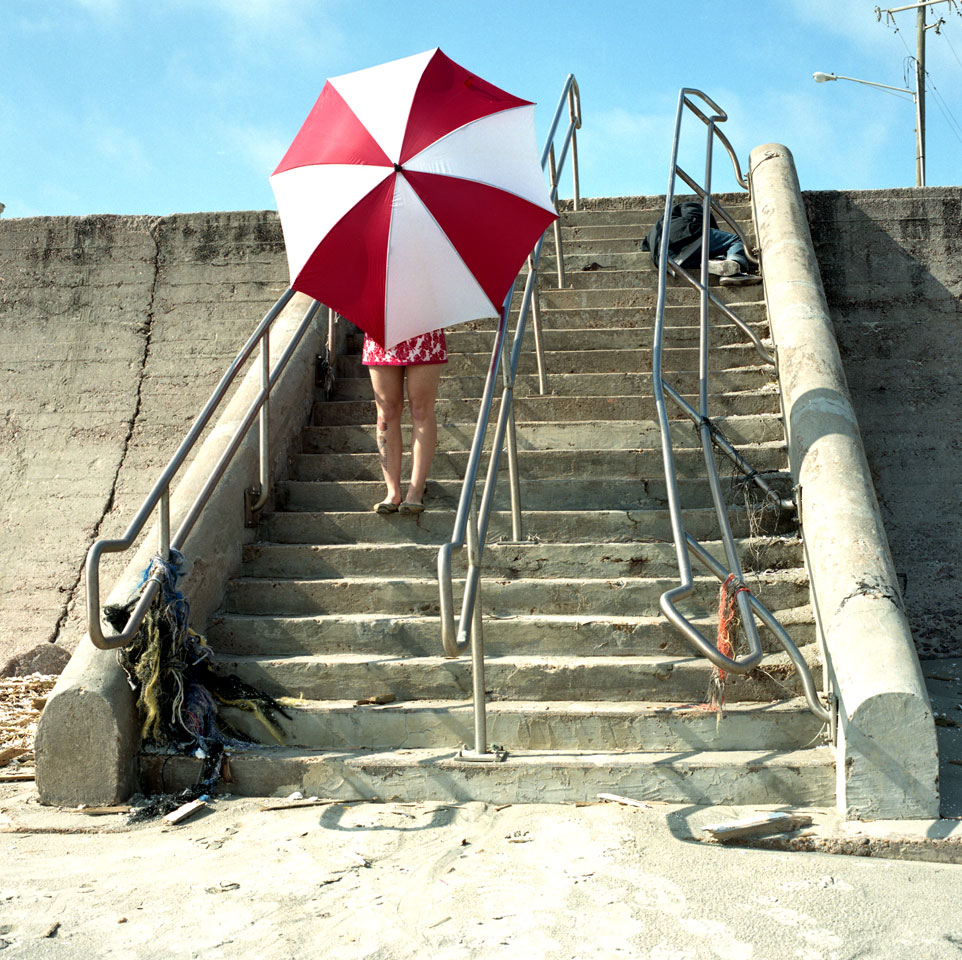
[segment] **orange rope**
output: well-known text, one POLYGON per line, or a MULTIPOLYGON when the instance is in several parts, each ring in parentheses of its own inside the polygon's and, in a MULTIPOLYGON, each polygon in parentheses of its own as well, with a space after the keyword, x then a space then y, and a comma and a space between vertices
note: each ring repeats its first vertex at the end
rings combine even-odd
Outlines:
MULTIPOLYGON (((719 589, 718 624, 716 646, 719 652, 732 660, 740 626, 740 619, 737 602, 739 592, 748 592, 748 588, 744 586, 732 589, 737 579, 735 574, 730 574, 719 589)), ((712 670, 709 688, 709 697, 708 710, 723 712, 725 696, 725 685, 727 672, 716 666, 712 670)))

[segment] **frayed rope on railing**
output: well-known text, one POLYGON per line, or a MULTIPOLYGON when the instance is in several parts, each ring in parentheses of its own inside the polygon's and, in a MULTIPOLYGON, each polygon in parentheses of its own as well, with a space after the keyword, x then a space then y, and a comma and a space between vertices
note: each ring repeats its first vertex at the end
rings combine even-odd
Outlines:
MULTIPOLYGON (((716 646, 719 652, 730 659, 734 659, 735 649, 741 625, 741 619, 737 604, 738 593, 750 591, 734 574, 730 574, 719 588, 718 622, 716 646)), ((718 714, 720 721, 724 716, 725 689, 727 672, 717 666, 713 666, 707 694, 707 709, 718 714)))

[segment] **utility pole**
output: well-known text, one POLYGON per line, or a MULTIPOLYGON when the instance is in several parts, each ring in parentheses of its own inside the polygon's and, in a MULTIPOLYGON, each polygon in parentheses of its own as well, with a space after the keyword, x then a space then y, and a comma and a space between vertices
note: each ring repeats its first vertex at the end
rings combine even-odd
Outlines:
POLYGON ((940 19, 935 24, 926 25, 926 8, 941 3, 946 2, 957 9, 957 0, 925 0, 885 10, 878 7, 874 8, 878 21, 885 12, 887 22, 895 23, 894 14, 914 8, 917 12, 916 97, 916 140, 917 144, 916 169, 916 186, 925 186, 925 35, 927 30, 935 28, 937 34, 944 20, 940 19))
POLYGON ((923 3, 917 9, 917 46, 916 69, 917 123, 918 133, 917 137, 918 153, 916 160, 916 186, 925 186, 925 44, 926 22, 926 7, 923 3))

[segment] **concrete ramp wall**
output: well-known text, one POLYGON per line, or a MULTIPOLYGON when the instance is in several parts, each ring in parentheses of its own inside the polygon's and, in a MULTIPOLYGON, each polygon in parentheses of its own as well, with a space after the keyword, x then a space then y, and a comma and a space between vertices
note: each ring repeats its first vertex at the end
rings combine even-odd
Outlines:
MULTIPOLYGON (((287 284, 286 262, 278 220, 273 212, 233 212, 152 218, 109 216, 0 220, 0 337, 3 377, 0 389, 0 551, 6 570, 0 590, 0 673, 60 672, 83 633, 82 562, 88 546, 96 537, 120 535, 240 345, 287 284)), ((128 558, 116 557, 104 567, 103 582, 108 588, 128 558)))

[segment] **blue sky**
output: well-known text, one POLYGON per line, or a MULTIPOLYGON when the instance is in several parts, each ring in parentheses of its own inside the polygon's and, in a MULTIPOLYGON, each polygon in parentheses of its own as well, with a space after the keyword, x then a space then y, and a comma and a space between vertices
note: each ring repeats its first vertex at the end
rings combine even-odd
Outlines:
MULTIPOLYGON (((729 112, 726 129, 742 160, 758 144, 777 140, 793 149, 804 189, 882 188, 914 184, 914 111, 910 101, 854 83, 813 83, 815 69, 898 86, 912 85, 905 61, 915 49, 915 12, 897 14, 898 32, 875 19, 876 0, 543 0, 490 0, 485 4, 402 0, 0 0, 0 39, 5 80, 0 90, 0 202, 6 203, 5 217, 101 213, 165 214, 174 212, 274 208, 268 177, 315 100, 326 78, 439 46, 453 59, 514 94, 539 102, 539 143, 568 71, 577 75, 585 117, 580 139, 583 196, 664 193, 673 118, 680 86, 703 88, 729 112)), ((946 18, 941 35, 928 34, 928 183, 938 185, 962 183, 962 15, 944 2, 932 8, 929 19, 946 18)), ((729 189, 734 182, 727 176, 715 186, 729 189)), ((684 163, 698 172, 700 159, 684 163)))

